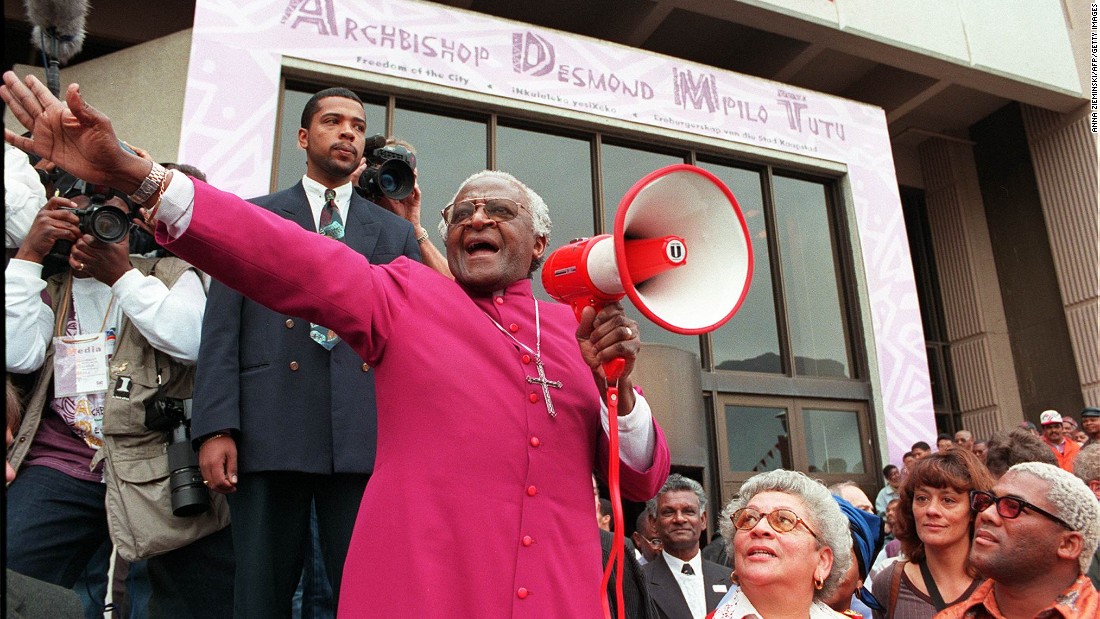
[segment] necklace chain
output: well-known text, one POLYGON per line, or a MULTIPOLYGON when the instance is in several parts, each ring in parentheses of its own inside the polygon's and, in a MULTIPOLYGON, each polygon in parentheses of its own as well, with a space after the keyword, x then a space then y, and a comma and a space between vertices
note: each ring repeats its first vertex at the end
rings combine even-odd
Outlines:
POLYGON ((536 298, 534 302, 536 327, 536 349, 534 350, 516 338, 487 312, 482 310, 488 319, 506 336, 533 356, 537 372, 539 377, 526 376, 526 382, 530 384, 540 384, 546 402, 548 414, 552 417, 556 417, 556 413, 550 396, 549 387, 560 389, 564 386, 561 381, 553 381, 546 378, 543 362, 541 356, 541 323, 538 302, 536 298))

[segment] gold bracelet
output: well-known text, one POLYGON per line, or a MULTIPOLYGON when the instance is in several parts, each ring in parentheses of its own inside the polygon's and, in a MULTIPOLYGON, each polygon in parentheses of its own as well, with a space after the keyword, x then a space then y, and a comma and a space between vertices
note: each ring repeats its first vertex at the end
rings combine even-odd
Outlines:
POLYGON ((223 437, 228 437, 232 438, 231 433, 221 432, 217 432, 205 438, 204 438, 200 446, 206 443, 211 440, 223 437))
POLYGON ((159 208, 161 201, 161 196, 158 196, 157 201, 151 209, 146 210, 144 218, 146 225, 150 226, 155 228, 156 225, 155 216, 159 208))
POLYGON ((427 230, 423 228, 423 233, 415 237, 415 239, 418 244, 421 244, 429 240, 429 234, 427 230))
POLYGON ((173 174, 173 170, 168 170, 163 178, 156 194, 156 200, 152 208, 146 210, 144 220, 147 225, 155 228, 156 224, 155 217, 160 205, 164 194, 169 184, 173 174))

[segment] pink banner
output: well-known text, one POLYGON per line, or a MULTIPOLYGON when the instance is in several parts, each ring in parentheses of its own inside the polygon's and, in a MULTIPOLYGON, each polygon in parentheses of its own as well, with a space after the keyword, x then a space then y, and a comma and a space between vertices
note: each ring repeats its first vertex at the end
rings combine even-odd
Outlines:
POLYGON ((871 308, 881 398, 891 460, 897 462, 913 441, 933 439, 936 433, 919 310, 884 113, 879 108, 626 47, 436 5, 407 0, 348 1, 324 0, 197 0, 179 160, 197 164, 220 187, 249 197, 269 191, 282 58, 291 57, 564 109, 842 163, 847 166, 871 308))

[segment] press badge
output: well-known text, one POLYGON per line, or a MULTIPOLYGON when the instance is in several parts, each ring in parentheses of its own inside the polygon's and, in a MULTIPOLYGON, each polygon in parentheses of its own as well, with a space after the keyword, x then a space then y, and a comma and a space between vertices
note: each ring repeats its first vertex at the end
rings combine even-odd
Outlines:
POLYGON ((106 333, 102 332, 96 334, 70 337, 63 336, 53 338, 54 352, 54 397, 69 397, 81 394, 107 391, 108 383, 106 333))

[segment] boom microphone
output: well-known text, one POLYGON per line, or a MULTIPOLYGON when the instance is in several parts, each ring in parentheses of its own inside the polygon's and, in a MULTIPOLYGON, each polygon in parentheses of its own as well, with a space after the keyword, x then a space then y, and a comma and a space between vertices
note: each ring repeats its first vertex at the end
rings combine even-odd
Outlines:
POLYGON ((60 96, 60 84, 59 65, 67 62, 81 50, 85 37, 85 23, 89 8, 88 0, 24 0, 28 20, 33 26, 31 43, 43 53, 46 58, 45 67, 48 87, 55 96, 60 96))

